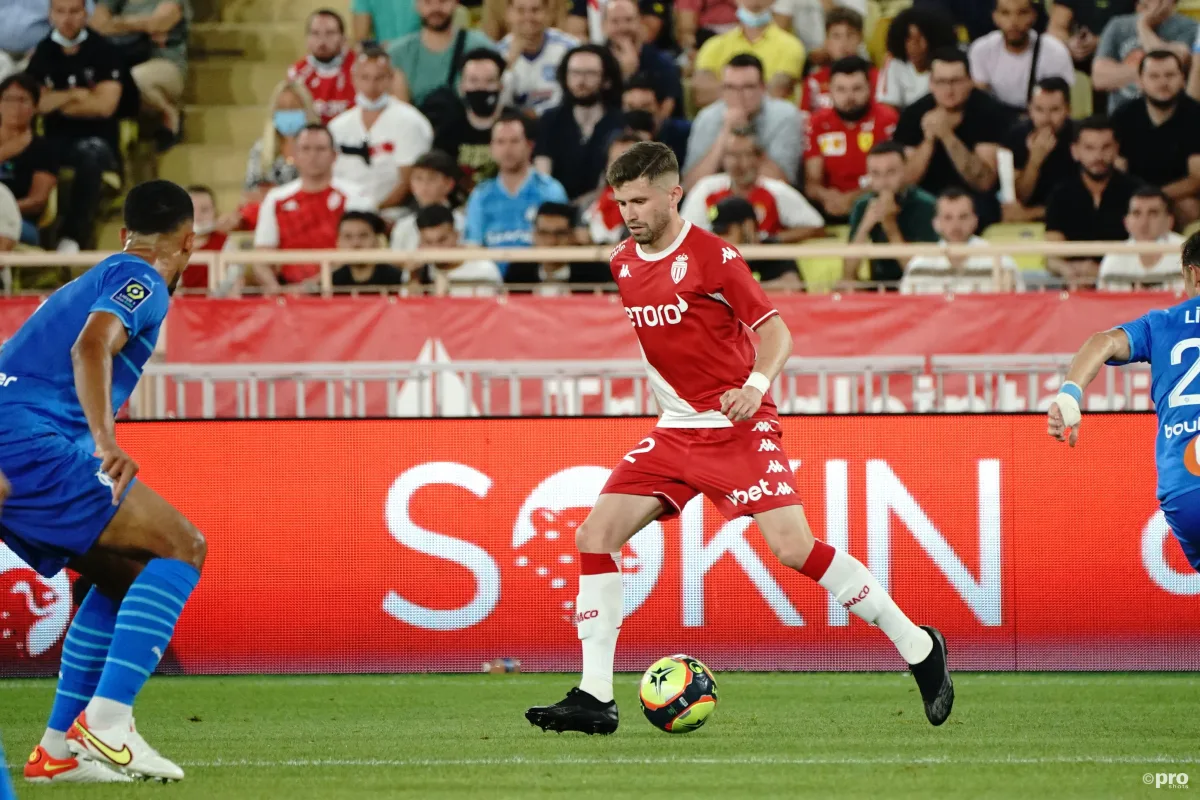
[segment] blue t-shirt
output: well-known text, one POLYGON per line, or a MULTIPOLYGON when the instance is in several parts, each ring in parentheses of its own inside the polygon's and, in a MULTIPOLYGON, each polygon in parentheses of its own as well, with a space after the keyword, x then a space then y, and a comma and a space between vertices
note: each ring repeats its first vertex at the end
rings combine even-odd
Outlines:
POLYGON ((1158 476, 1158 497, 1160 501, 1200 488, 1200 464, 1197 447, 1200 442, 1200 298, 1193 298, 1168 309, 1151 311, 1142 317, 1118 327, 1126 333, 1130 344, 1131 362, 1149 362, 1151 366, 1151 393, 1160 425, 1156 438, 1156 461, 1158 476))
POLYGON ((89 429, 75 389, 71 350, 92 312, 107 312, 120 318, 128 334, 128 342, 112 361, 112 405, 114 412, 121 408, 131 395, 155 347, 161 325, 167 315, 169 294, 165 281, 146 260, 133 255, 119 254, 109 257, 50 296, 0 350, 0 439, 15 440, 23 438, 34 428, 49 428, 83 444, 90 441, 89 429))
MULTIPOLYGON (((567 203, 567 195, 562 185, 553 178, 531 169, 527 178, 515 194, 510 195, 497 178, 482 182, 471 193, 467 203, 464 239, 466 243, 491 247, 530 247, 533 242, 534 221, 539 207, 544 202, 567 203)), ((508 264, 499 264, 503 273, 508 264)))

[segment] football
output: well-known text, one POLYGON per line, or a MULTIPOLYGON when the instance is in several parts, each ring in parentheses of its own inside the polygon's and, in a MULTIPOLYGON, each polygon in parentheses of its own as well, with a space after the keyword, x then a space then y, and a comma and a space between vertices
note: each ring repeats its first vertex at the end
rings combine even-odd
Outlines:
POLYGON ((704 725, 716 707, 718 696, 715 678, 706 666, 692 657, 680 654, 659 659, 644 674, 639 687, 639 698, 644 714, 653 726, 669 733, 688 733, 704 725))

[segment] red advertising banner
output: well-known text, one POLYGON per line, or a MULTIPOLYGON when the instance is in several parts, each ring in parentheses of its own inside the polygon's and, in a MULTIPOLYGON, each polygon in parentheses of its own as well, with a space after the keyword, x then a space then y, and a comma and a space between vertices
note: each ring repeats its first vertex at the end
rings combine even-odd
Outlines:
MULTIPOLYGON (((648 433, 652 419, 616 419, 173 422, 121 424, 120 440, 142 465, 141 477, 190 517, 209 537, 209 559, 162 669, 190 673, 414 671, 473 671, 492 657, 521 657, 527 670, 579 669, 579 645, 570 619, 578 580, 573 536, 615 463, 648 433)), ((1154 500, 1153 416, 1093 415, 1074 451, 1048 440, 1039 416, 788 417, 784 439, 813 530, 866 563, 913 619, 942 629, 957 669, 1200 669, 1200 575, 1189 569, 1154 500)), ((617 667, 638 670, 666 652, 688 651, 718 669, 896 669, 902 666, 885 636, 836 605, 819 586, 776 563, 749 520, 724 521, 707 501, 696 500, 676 522, 649 525, 624 551, 627 618, 621 632, 617 667)), ((52 673, 72 605, 66 576, 43 581, 4 552, 0 574, 0 674, 52 673)))

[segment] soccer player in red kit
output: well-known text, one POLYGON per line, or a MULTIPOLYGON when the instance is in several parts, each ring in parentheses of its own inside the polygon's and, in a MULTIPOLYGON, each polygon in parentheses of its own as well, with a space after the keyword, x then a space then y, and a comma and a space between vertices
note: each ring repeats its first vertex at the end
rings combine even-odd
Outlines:
POLYGON ((775 556, 834 595, 851 613, 879 627, 890 638, 916 678, 929 722, 940 726, 950 714, 954 696, 944 638, 937 630, 912 623, 868 570, 852 556, 812 537, 782 442, 780 422, 769 389, 791 353, 793 338, 738 251, 721 239, 684 221, 677 212, 682 193, 678 164, 672 150, 659 142, 637 143, 610 165, 607 177, 632 236, 612 251, 610 269, 644 354, 649 381, 662 413, 655 428, 618 464, 576 536, 581 569, 575 619, 583 653, 582 681, 560 703, 527 709, 526 719, 545 730, 609 734, 618 728, 618 712, 613 696, 613 663, 624 603, 619 562, 621 547, 649 522, 677 516, 687 502, 703 492, 727 518, 752 516, 775 556), (760 338, 756 354, 751 330, 760 338))

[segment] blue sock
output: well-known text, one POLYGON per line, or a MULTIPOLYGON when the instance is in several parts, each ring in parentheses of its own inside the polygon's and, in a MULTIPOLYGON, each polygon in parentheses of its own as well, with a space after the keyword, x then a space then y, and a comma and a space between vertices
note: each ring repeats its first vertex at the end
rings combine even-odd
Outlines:
POLYGON ((179 616, 199 579, 199 572, 191 565, 179 560, 160 558, 150 561, 129 589, 117 613, 113 641, 94 697, 130 706, 158 664, 169 643, 179 616))
POLYGON ((117 604, 93 587, 81 604, 67 632, 63 646, 58 686, 48 725, 53 731, 66 731, 91 699, 99 682, 111 644, 117 616, 117 604))
POLYGON ((17 800, 9 778, 9 773, 4 755, 3 747, 0 747, 0 800, 17 800))

